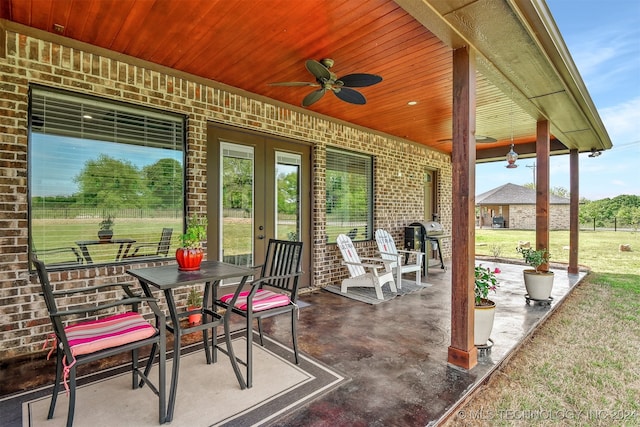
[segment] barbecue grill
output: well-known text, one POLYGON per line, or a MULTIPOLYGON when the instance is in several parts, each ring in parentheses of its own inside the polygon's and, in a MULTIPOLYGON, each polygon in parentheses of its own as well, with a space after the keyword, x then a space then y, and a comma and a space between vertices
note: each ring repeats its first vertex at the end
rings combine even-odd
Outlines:
POLYGON ((430 243, 434 250, 437 249, 442 269, 445 269, 441 248, 441 241, 450 237, 450 235, 445 234, 445 230, 439 222, 433 221, 423 221, 421 222, 414 222, 405 228, 405 249, 410 250, 419 251, 425 253, 425 259, 422 265, 426 272, 428 269, 428 248, 427 243, 430 243))

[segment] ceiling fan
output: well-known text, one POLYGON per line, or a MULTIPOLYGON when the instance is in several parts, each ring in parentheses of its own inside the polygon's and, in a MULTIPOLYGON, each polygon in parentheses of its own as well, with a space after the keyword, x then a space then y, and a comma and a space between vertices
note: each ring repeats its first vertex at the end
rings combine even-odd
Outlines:
POLYGON ((373 85, 382 81, 382 77, 373 74, 359 73, 349 74, 340 78, 334 73, 329 70, 334 64, 333 59, 323 59, 319 61, 313 60, 307 60, 305 66, 310 73, 315 77, 316 82, 281 82, 271 83, 272 86, 311 86, 320 88, 308 94, 302 101, 302 106, 309 107, 320 99, 328 90, 333 92, 338 98, 346 102, 354 104, 362 105, 366 103, 366 98, 359 92, 350 88, 355 87, 364 87, 373 85))

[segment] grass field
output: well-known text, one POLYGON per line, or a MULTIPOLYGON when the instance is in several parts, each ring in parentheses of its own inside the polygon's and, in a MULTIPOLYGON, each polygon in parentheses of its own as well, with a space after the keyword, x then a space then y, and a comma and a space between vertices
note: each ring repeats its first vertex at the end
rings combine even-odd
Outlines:
MULTIPOLYGON (((594 272, 602 272, 640 274, 640 233, 629 231, 581 231, 579 235, 579 264, 590 267, 594 272), (619 244, 631 244, 632 252, 619 252, 619 244)), ((522 259, 515 250, 519 241, 530 241, 533 247, 535 243, 535 230, 483 229, 476 229, 476 254, 506 258, 522 259)), ((551 231, 549 238, 550 243, 548 248, 551 255, 551 262, 569 263, 569 231, 551 231)))
MULTIPOLYGON (((635 232, 582 231, 579 240, 579 264, 590 266, 593 270, 542 326, 530 337, 510 360, 461 408, 446 422, 444 426, 585 426, 640 426, 640 367, 638 363, 638 350, 640 346, 640 236, 635 232), (633 252, 618 252, 620 243, 630 244, 633 252)), ((477 254, 495 256, 494 251, 502 250, 500 257, 516 258, 514 243, 523 240, 535 241, 534 232, 507 230, 477 230, 477 254)), ((556 231, 550 233, 550 249, 554 262, 568 262, 568 252, 564 248, 568 243, 568 232, 556 231)))
POLYGON ((547 426, 640 426, 640 369, 638 363, 638 350, 640 346, 640 276, 627 274, 593 273, 573 291, 571 295, 500 370, 474 396, 466 405, 455 413, 445 426, 522 426, 526 425, 547 426))
MULTIPOLYGON (((34 220, 32 230, 33 244, 36 249, 47 248, 78 248, 76 241, 89 241, 97 239, 98 223, 100 219, 91 218, 79 220, 34 220)), ((133 245, 144 243, 157 243, 160 239, 162 228, 167 227, 173 228, 170 253, 174 253, 180 243, 179 237, 182 232, 183 224, 181 218, 116 218, 113 229, 114 233, 113 238, 118 239, 128 238, 136 241, 133 245)), ((225 255, 239 255, 251 253, 253 238, 251 219, 225 218, 222 224, 225 230, 223 246, 225 255)), ((94 263, 113 262, 119 249, 119 245, 115 244, 90 245, 89 249, 94 263)), ((277 238, 288 240, 290 233, 294 233, 296 229, 296 222, 285 221, 278 225, 277 238)), ((64 253, 58 254, 43 254, 39 257, 47 263, 52 263, 68 261, 69 255, 64 253)))

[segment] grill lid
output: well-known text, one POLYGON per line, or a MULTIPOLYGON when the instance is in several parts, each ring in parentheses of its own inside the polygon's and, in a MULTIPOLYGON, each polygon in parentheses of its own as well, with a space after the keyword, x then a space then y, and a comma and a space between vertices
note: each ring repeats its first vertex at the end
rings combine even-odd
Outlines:
POLYGON ((411 226, 419 226, 423 227, 426 236, 435 236, 444 234, 444 230, 442 226, 439 222, 433 221, 420 221, 422 222, 417 222, 410 225, 411 226))

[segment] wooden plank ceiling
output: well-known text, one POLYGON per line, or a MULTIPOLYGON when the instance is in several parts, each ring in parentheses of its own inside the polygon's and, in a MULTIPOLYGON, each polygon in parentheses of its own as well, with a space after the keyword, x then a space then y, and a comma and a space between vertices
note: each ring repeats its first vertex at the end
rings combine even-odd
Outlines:
MULTIPOLYGON (((331 58, 336 62, 332 70, 338 77, 357 72, 379 74, 384 81, 374 86, 357 89, 367 97, 367 105, 349 104, 328 93, 308 110, 407 139, 451 153, 452 50, 390 0, 262 0, 240 1, 218 0, 1 0, 1 18, 104 48, 219 82, 298 107, 303 98, 315 88, 272 86, 268 83, 290 81, 315 81, 304 65, 307 59, 331 58), (417 101, 417 105, 409 106, 408 101, 417 101)), ((510 99, 478 74, 477 119, 477 134, 498 139, 496 143, 479 146, 489 148, 508 146, 513 135, 517 143, 529 143, 535 140, 535 120, 512 105, 510 99)))

